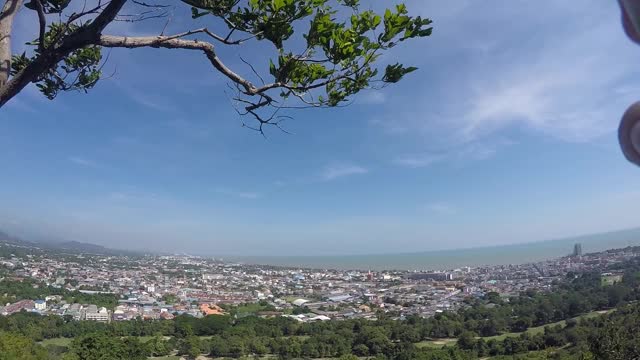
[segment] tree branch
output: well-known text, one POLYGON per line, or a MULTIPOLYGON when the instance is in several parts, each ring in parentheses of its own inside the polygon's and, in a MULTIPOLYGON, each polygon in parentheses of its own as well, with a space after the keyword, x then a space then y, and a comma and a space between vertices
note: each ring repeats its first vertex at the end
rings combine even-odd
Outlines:
POLYGON ((227 45, 238 45, 252 38, 248 38, 239 40, 230 40, 226 37, 224 38, 212 32, 207 28, 200 28, 198 29, 190 30, 185 32, 173 35, 166 36, 167 40, 186 37, 192 35, 201 33, 206 35, 210 37, 215 40, 227 45))
MULTIPOLYGON (((37 56, 23 69, 2 86, 0 84, 0 107, 4 106, 7 102, 25 88, 29 83, 34 81, 43 73, 54 66, 75 50, 92 45, 96 45, 99 41, 101 33, 106 26, 113 21, 126 2, 128 0, 111 0, 101 13, 90 23, 77 29, 77 30, 61 39, 59 43, 53 46, 37 56)), ((7 3, 14 2, 19 2, 22 0, 8 0, 7 3)))
POLYGON ((93 8, 89 10, 85 10, 86 2, 85 3, 81 12, 79 13, 75 13, 75 12, 70 15, 66 22, 67 25, 72 23, 81 18, 85 16, 97 13, 105 5, 100 2, 93 8))
POLYGON ((213 44, 206 42, 194 40, 181 39, 186 33, 168 36, 129 37, 106 35, 101 35, 98 45, 105 47, 132 48, 148 47, 174 49, 195 50, 202 51, 216 70, 220 72, 235 83, 240 85, 244 89, 244 93, 248 95, 254 95, 258 94, 258 89, 249 81, 240 76, 230 69, 220 60, 215 52, 213 44))
POLYGON ((248 105, 244 108, 246 114, 251 114, 260 124, 259 129, 262 133, 262 125, 269 124, 274 124, 275 113, 266 119, 262 118, 255 110, 267 106, 273 105, 274 99, 266 93, 268 90, 285 86, 285 84, 277 82, 266 85, 258 88, 250 81, 237 74, 225 65, 217 56, 214 45, 208 42, 186 39, 182 38, 197 33, 204 33, 217 40, 216 36, 205 29, 197 29, 186 32, 172 35, 162 36, 131 37, 107 35, 102 35, 97 45, 110 48, 129 48, 129 49, 146 47, 157 48, 192 50, 202 51, 214 68, 228 78, 236 85, 238 92, 237 100, 248 105), (258 96, 256 103, 238 98, 242 94, 249 96, 258 96))
POLYGON ((46 28, 46 21, 44 9, 41 0, 33 0, 35 4, 37 15, 38 13, 39 27, 39 41, 38 48, 41 52, 44 48, 44 44, 46 28))
POLYGON ((119 12, 127 1, 128 0, 112 0, 99 15, 91 23, 88 27, 90 30, 95 32, 95 35, 100 35, 102 31, 107 25, 113 21, 119 12))

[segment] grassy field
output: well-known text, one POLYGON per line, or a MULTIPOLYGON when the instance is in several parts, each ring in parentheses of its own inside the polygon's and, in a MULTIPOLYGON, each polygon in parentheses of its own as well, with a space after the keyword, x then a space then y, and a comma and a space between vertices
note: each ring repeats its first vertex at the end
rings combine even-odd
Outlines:
POLYGON ((258 303, 249 303, 237 307, 233 310, 238 314, 254 314, 261 311, 264 311, 269 307, 261 305, 258 303))
POLYGON ((64 346, 68 346, 71 342, 74 339, 70 338, 55 338, 51 339, 45 339, 40 343, 44 346, 51 345, 64 346))
MULTIPOLYGON (((65 346, 69 346, 73 338, 54 338, 50 339, 45 339, 39 343, 44 346, 51 345, 65 346)), ((141 336, 137 338, 140 342, 144 343, 154 338, 156 336, 141 336)), ((200 336, 201 339, 206 340, 210 339, 212 336, 200 336)), ((168 336, 163 336, 164 340, 168 340, 171 338, 168 336)))
MULTIPOLYGON (((558 322, 548 324, 541 326, 529 328, 526 332, 532 335, 544 333, 544 328, 548 326, 550 327, 559 326, 565 327, 567 321, 563 320, 558 322)), ((599 316, 612 312, 614 310, 607 310, 603 311, 595 311, 573 318, 574 320, 578 320, 582 319, 591 318, 599 316)), ((487 341, 494 339, 499 341, 503 340, 507 337, 515 337, 520 336, 521 333, 506 333, 500 335, 488 337, 483 338, 487 341)))
MULTIPOLYGON (((157 357, 150 357, 147 359, 152 360, 175 360, 184 359, 184 358, 179 356, 173 355, 167 355, 169 356, 157 357)), ((265 360, 271 360, 275 358, 276 358, 276 356, 268 355, 264 355, 266 356, 256 357, 243 357, 239 359, 249 359, 256 360, 254 359, 265 360)), ((210 357, 202 355, 198 356, 197 360, 213 360, 214 358, 210 357)), ((313 359, 316 360, 329 360, 327 359, 313 359)), ((220 358, 216 358, 214 359, 222 359, 220 358)))
MULTIPOLYGON (((544 333, 544 328, 548 326, 553 327, 559 325, 565 326, 565 321, 559 321, 561 322, 552 323, 545 325, 537 327, 528 328, 525 332, 531 335, 535 335, 540 333, 544 333)), ((508 337, 518 337, 523 333, 504 333, 504 334, 493 336, 488 337, 484 337, 484 341, 494 340, 501 341, 508 337)))
MULTIPOLYGON (((452 345, 456 343, 458 339, 450 338, 448 339, 438 339, 423 341, 416 343, 416 346, 420 347, 441 348, 446 345, 452 345)), ((543 333, 545 327, 549 326, 551 327, 559 325, 563 327, 566 326, 566 320, 561 321, 527 329, 526 333, 533 335, 543 333)), ((521 333, 504 333, 504 334, 488 337, 483 337, 484 341, 494 340, 501 341, 508 337, 517 337, 521 335, 521 333)), ((594 311, 574 318, 572 319, 578 320, 586 318, 590 318, 600 316, 611 312, 614 310, 607 310, 603 311, 594 311)))
POLYGON ((435 349, 444 347, 446 345, 454 345, 457 341, 457 339, 453 338, 447 338, 443 339, 439 339, 422 341, 414 344, 420 348, 433 348, 435 349))

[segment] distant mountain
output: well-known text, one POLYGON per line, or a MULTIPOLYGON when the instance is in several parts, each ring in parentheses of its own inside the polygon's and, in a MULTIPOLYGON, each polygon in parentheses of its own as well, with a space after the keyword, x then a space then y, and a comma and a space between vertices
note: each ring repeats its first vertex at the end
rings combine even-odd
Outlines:
POLYGON ((5 243, 16 245, 20 245, 24 246, 33 245, 33 243, 24 240, 18 237, 13 236, 1 230, 0 231, 0 242, 5 243))
POLYGON ((106 248, 102 246, 93 244, 80 242, 76 241, 67 241, 60 243, 49 243, 48 245, 57 249, 66 250, 70 250, 78 252, 87 253, 104 254, 108 254, 119 253, 119 251, 106 248))
POLYGON ((49 242, 51 241, 27 241, 9 234, 0 230, 0 243, 28 247, 34 247, 47 250, 63 251, 66 252, 91 254, 108 255, 137 255, 137 253, 130 251, 110 249, 103 246, 75 241, 49 242))

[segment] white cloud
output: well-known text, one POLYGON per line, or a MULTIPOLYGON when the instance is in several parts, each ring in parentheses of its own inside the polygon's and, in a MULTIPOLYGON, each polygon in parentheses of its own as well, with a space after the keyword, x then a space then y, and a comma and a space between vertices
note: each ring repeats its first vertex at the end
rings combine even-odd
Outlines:
POLYGON ((356 102, 360 104, 369 105, 377 105, 384 104, 387 99, 386 95, 380 90, 370 90, 358 95, 356 102))
POLYGON ((353 164, 336 164, 325 167, 321 175, 323 180, 328 181, 343 177, 355 175, 368 173, 370 171, 363 167, 353 164))
POLYGON ((125 81, 115 79, 109 82, 128 96, 126 97, 141 107, 145 107, 151 110, 159 112, 170 112, 175 110, 175 102, 171 101, 167 98, 161 95, 158 95, 156 91, 142 91, 133 85, 125 81))
MULTIPOLYGON (((628 101, 628 96, 615 95, 615 91, 620 85, 626 70, 630 70, 625 62, 616 60, 617 56, 603 55, 590 46, 577 46, 572 51, 562 49, 565 45, 559 45, 543 51, 533 63, 522 63, 515 65, 505 73, 500 74, 494 79, 482 81, 470 95, 463 117, 461 132, 464 138, 473 139, 502 130, 508 126, 520 124, 530 129, 567 141, 587 141, 614 130, 618 116, 612 118, 609 114, 613 114, 628 101)), ((594 40, 596 34, 590 34, 589 41, 594 40)), ((584 41, 579 38, 573 41, 584 41)))
POLYGON ((456 209, 450 204, 442 202, 435 202, 433 203, 427 204, 426 208, 430 211, 439 214, 444 215, 448 215, 456 213, 456 209))
POLYGON ((402 155, 393 160, 394 163, 398 165, 413 168, 418 168, 425 167, 444 160, 447 156, 440 154, 425 153, 421 154, 408 154, 402 155))
POLYGON ((244 199, 252 199, 250 200, 261 198, 262 194, 256 192, 244 191, 238 191, 226 188, 220 188, 215 188, 215 192, 219 194, 230 196, 237 197, 244 199))
POLYGON ((249 199, 256 199, 260 197, 261 195, 257 193, 253 192, 240 192, 236 195, 242 198, 249 199))
POLYGON ((132 189, 129 191, 116 191, 110 192, 107 196, 107 200, 117 203, 123 203, 127 202, 132 203, 139 203, 156 202, 161 199, 158 194, 151 192, 141 191, 132 189))
POLYGON ((131 196, 125 193, 121 192, 113 192, 108 195, 108 197, 109 199, 115 201, 126 201, 131 199, 131 196))
POLYGON ((456 147, 452 147, 439 152, 428 152, 403 154, 392 160, 393 163, 400 166, 411 168, 420 168, 430 166, 434 164, 446 162, 449 163, 457 163, 469 161, 473 161, 486 160, 494 156, 501 148, 515 144, 513 141, 502 138, 493 138, 487 141, 481 141, 466 143, 456 147))
POLYGON ((71 162, 78 165, 88 167, 94 167, 92 168, 99 167, 97 163, 91 160, 82 157, 76 156, 72 156, 67 159, 71 162))
MULTIPOLYGON (((463 12, 446 10, 458 6, 446 3, 426 2, 413 3, 435 20, 434 35, 424 41, 425 48, 409 48, 403 56, 424 71, 431 71, 427 81, 416 83, 409 89, 405 82, 398 87, 399 94, 389 101, 389 112, 376 115, 371 124, 405 143, 412 138, 414 147, 445 149, 458 154, 462 145, 480 142, 488 146, 485 152, 476 152, 477 157, 491 157, 500 147, 490 143, 506 132, 516 130, 526 134, 542 135, 567 142, 586 142, 614 132, 621 115, 637 93, 631 84, 637 83, 637 47, 627 39, 621 29, 617 4, 589 1, 579 8, 564 2, 528 3, 516 0, 498 8, 487 8, 485 4, 467 2, 463 12), (482 26, 483 32, 474 32, 482 26), (430 55, 424 55, 428 46, 430 55)), ((411 167, 427 166, 442 159, 430 151, 400 157, 394 162, 411 167)))

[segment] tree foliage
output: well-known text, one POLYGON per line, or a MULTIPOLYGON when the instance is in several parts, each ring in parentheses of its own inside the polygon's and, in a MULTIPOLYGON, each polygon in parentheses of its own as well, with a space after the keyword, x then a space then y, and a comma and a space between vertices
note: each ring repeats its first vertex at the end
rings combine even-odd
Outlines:
POLYGON ((9 303, 24 299, 42 299, 47 296, 52 295, 58 295, 69 303, 94 304, 100 307, 106 307, 110 309, 114 308, 117 303, 118 297, 113 294, 104 294, 100 293, 94 294, 88 294, 77 291, 72 291, 61 288, 56 288, 31 280, 16 281, 0 280, 0 303, 3 304, 9 303))
MULTIPOLYGON (((30 43, 34 50, 13 55, 11 59, 0 59, 11 64, 9 73, 0 73, 0 107, 30 83, 34 83, 47 98, 54 99, 60 92, 72 90, 89 91, 104 75, 103 48, 137 48, 148 47, 201 51, 213 67, 230 81, 235 107, 239 115, 248 115, 257 125, 245 125, 262 131, 264 125, 276 125, 290 116, 279 113, 283 109, 314 107, 333 107, 348 103, 354 95, 363 90, 397 82, 418 68, 395 62, 380 65, 381 56, 400 43, 431 35, 431 19, 411 15, 405 4, 398 4, 379 13, 371 9, 361 10, 360 0, 181 0, 182 5, 191 6, 191 18, 206 22, 207 27, 188 28, 183 32, 167 35, 161 25, 156 36, 139 37, 128 34, 103 34, 105 27, 113 21, 135 22, 168 19, 182 12, 171 2, 156 0, 149 2, 121 0, 86 2, 67 0, 31 0, 25 5, 39 20, 39 34, 30 43), (219 57, 215 46, 256 46, 260 41, 271 44, 271 54, 263 60, 258 55, 248 61, 240 59, 249 66, 242 69, 232 69, 219 57), (216 33, 210 28, 227 28, 216 33), (268 73, 255 70, 268 68, 268 73)), ((12 6, 20 6, 22 0, 5 0, 4 17, 0 17, 0 35, 11 35, 12 6)))
POLYGON ((69 358, 75 358, 79 360, 117 360, 121 359, 142 360, 146 360, 148 356, 148 349, 141 344, 137 338, 130 337, 122 339, 118 337, 95 333, 82 336, 75 339, 72 343, 69 358))
POLYGON ((29 338, 20 335, 0 332, 0 360, 42 360, 47 359, 47 352, 41 347, 37 346, 33 340, 29 338))

